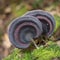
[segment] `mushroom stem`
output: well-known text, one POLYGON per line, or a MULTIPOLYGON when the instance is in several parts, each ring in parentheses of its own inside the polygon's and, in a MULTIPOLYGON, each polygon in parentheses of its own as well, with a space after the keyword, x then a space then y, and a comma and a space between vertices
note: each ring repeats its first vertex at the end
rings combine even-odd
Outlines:
POLYGON ((40 49, 39 48, 33 39, 31 38, 32 43, 33 43, 36 48, 36 49, 40 49))

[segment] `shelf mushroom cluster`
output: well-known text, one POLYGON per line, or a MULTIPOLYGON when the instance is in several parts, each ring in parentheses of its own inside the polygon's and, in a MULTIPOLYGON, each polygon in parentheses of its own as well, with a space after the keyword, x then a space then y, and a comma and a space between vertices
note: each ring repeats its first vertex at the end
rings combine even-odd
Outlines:
POLYGON ((13 45, 17 47, 18 48, 23 48, 21 49, 28 48, 29 47, 31 43, 31 39, 35 39, 41 37, 39 36, 43 35, 49 38, 53 33, 55 26, 55 21, 53 16, 47 12, 46 11, 38 10, 32 10, 34 11, 29 11, 22 16, 15 19, 9 24, 8 29, 8 33, 9 39, 13 45))

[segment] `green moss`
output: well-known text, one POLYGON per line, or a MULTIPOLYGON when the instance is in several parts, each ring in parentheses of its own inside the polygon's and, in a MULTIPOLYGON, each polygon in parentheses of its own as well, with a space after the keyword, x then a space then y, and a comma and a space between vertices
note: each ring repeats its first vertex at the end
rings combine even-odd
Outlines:
POLYGON ((15 49, 13 53, 3 60, 51 60, 52 58, 60 57, 60 47, 54 43, 50 41, 48 44, 50 45, 46 47, 42 46, 39 47, 39 49, 35 49, 31 52, 30 51, 25 51, 25 52, 21 53, 21 51, 19 51, 19 49, 15 49), (20 52, 20 53, 19 53, 20 52))
POLYGON ((25 5, 24 7, 24 4, 21 4, 19 9, 18 10, 16 4, 12 4, 14 5, 11 5, 12 7, 13 16, 14 15, 17 17, 23 15, 24 13, 28 11, 25 5), (22 6, 21 7, 21 5, 22 5, 22 6))
POLYGON ((58 27, 59 29, 60 25, 60 16, 55 15, 54 17, 56 22, 56 27, 55 32, 57 29, 58 27))
POLYGON ((19 58, 19 54, 20 50, 18 49, 14 49, 11 55, 10 55, 6 58, 3 60, 22 60, 19 58))
POLYGON ((17 16, 21 16, 22 15, 26 12, 27 12, 27 10, 24 6, 23 8, 17 11, 16 12, 17 16))

